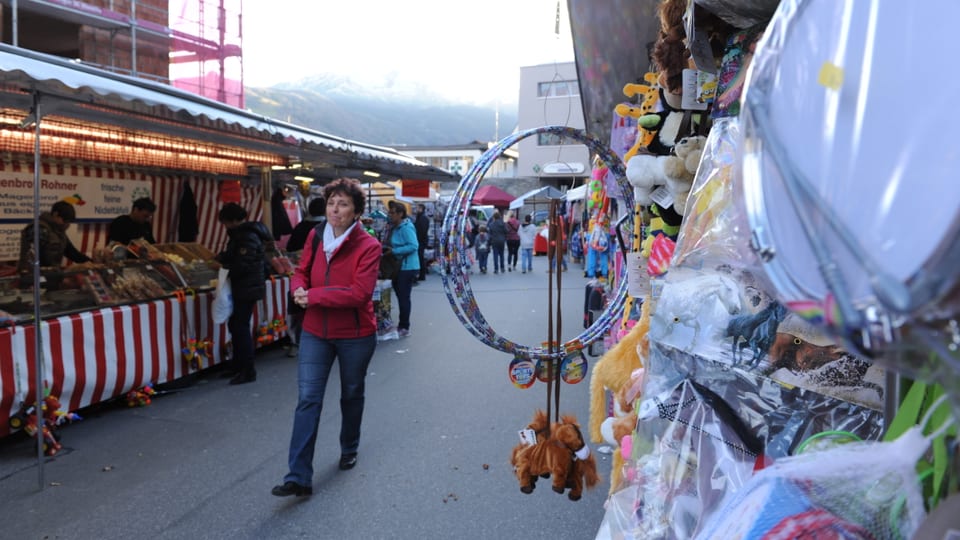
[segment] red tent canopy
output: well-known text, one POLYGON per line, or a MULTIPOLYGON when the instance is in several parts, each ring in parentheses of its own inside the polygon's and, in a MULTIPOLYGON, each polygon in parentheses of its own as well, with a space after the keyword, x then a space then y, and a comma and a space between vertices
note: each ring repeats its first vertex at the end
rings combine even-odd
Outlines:
POLYGON ((499 208, 508 208, 510 203, 517 197, 493 185, 480 186, 476 191, 471 202, 476 205, 492 205, 499 208))

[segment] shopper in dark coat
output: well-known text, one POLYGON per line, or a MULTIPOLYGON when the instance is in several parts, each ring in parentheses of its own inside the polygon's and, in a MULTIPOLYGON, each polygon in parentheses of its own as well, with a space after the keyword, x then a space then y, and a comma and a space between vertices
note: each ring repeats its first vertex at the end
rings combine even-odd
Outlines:
POLYGON ((493 213, 488 225, 488 231, 490 238, 490 247, 493 254, 494 275, 505 271, 504 253, 507 231, 506 226, 499 211, 493 213))
POLYGON ((245 221, 247 214, 246 209, 235 203, 228 203, 222 207, 219 213, 219 221, 227 228, 229 240, 226 249, 217 256, 217 260, 229 271, 233 301, 233 310, 228 321, 228 328, 232 336, 234 377, 230 380, 230 384, 242 384, 256 381, 256 372, 254 366, 254 346, 253 335, 250 328, 250 321, 255 305, 265 297, 268 270, 265 254, 267 249, 272 249, 273 238, 266 226, 259 222, 245 221))
POLYGON ((414 223, 416 231, 419 246, 418 251, 420 266, 418 278, 419 281, 424 281, 426 277, 427 266, 425 258, 425 252, 429 237, 429 231, 430 221, 426 214, 426 207, 422 204, 417 204, 417 215, 414 223))
POLYGON ((316 197, 308 205, 308 212, 309 216, 295 226, 292 233, 287 241, 286 250, 292 252, 302 250, 309 234, 317 225, 325 221, 326 204, 324 197, 316 197))

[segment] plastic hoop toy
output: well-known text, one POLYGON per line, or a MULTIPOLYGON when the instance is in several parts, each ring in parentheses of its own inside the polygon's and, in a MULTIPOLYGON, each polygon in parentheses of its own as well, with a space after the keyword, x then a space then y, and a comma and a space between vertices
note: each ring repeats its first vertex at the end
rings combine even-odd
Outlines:
POLYGON ((468 260, 465 234, 469 205, 481 180, 492 165, 507 149, 523 139, 543 133, 553 134, 575 140, 587 146, 613 174, 621 190, 626 203, 625 208, 633 208, 633 191, 626 178, 624 166, 620 158, 596 137, 582 130, 563 126, 544 126, 515 133, 502 139, 482 155, 464 176, 448 207, 442 224, 440 245, 441 279, 452 309, 465 328, 480 341, 493 348, 515 356, 534 359, 561 359, 574 350, 581 350, 602 336, 622 310, 627 297, 626 267, 622 267, 618 275, 620 284, 614 298, 593 324, 576 337, 566 342, 557 350, 551 351, 542 346, 528 346, 519 344, 498 335, 483 316, 475 299, 468 273, 464 271, 468 260))

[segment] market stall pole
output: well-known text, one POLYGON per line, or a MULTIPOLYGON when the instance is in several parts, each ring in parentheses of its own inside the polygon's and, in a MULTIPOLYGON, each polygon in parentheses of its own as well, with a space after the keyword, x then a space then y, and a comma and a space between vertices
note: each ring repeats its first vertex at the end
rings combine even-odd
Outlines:
MULTIPOLYGON (((33 249, 34 255, 32 263, 33 285, 34 319, 36 324, 41 320, 40 292, 40 264, 39 260, 40 250, 40 211, 39 207, 40 195, 40 96, 39 92, 34 91, 32 97, 32 112, 35 122, 34 153, 34 173, 33 190, 34 194, 33 223, 33 249)), ((44 428, 44 415, 39 413, 42 409, 42 402, 43 398, 41 390, 43 386, 42 336, 41 332, 35 332, 34 346, 36 351, 35 358, 35 405, 37 426, 36 437, 38 462, 38 487, 41 492, 44 488, 44 439, 42 435, 44 428)))

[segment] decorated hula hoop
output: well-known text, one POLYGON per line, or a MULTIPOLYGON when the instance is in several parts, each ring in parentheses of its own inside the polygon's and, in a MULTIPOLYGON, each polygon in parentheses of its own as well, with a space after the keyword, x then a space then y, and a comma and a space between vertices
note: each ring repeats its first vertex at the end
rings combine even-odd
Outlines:
POLYGON ((482 178, 499 157, 509 148, 524 138, 546 133, 573 139, 587 146, 614 176, 621 189, 627 208, 633 208, 633 191, 626 178, 624 165, 618 156, 596 137, 582 130, 563 126, 544 126, 515 133, 505 137, 484 153, 474 164, 463 178, 447 209, 441 230, 440 245, 441 277, 446 295, 457 318, 469 332, 486 345, 514 356, 535 359, 561 359, 574 350, 581 350, 601 337, 622 310, 627 297, 626 267, 622 266, 619 273, 619 286, 613 299, 591 326, 553 352, 542 346, 529 346, 518 344, 497 334, 483 316, 476 301, 469 279, 467 245, 465 234, 469 205, 482 178))

